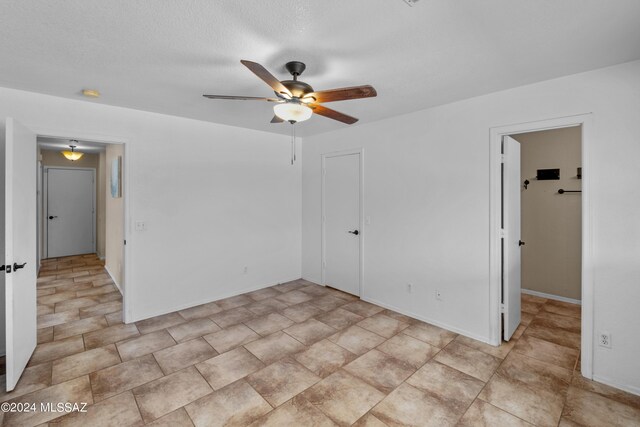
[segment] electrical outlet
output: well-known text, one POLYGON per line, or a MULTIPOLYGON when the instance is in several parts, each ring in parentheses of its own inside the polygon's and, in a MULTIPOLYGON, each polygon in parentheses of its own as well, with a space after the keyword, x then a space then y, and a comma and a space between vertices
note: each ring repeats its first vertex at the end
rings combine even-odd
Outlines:
POLYGON ((412 286, 414 286, 410 283, 407 283, 407 293, 412 293, 412 286))
POLYGON ((599 338, 599 345, 603 347, 610 348, 611 348, 611 334, 607 332, 601 332, 599 338))
POLYGON ((442 301, 442 294, 440 290, 436 290, 435 292, 435 296, 436 300, 442 301))

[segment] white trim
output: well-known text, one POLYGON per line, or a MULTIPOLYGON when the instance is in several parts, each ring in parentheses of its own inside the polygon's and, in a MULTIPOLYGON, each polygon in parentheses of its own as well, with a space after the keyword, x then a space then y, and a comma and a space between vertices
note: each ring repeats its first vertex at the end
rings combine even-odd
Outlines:
POLYGON ((606 385, 612 387, 619 389, 632 394, 640 396, 640 388, 631 385, 625 384, 620 384, 610 380, 609 378, 596 375, 593 376, 593 381, 595 381, 606 385))
POLYGON ((592 122, 593 118, 591 113, 577 115, 490 128, 490 221, 489 228, 490 244, 489 271, 490 289, 489 293, 490 301, 490 343, 497 346, 500 342, 500 299, 501 295, 500 276, 501 267, 499 238, 501 184, 500 179, 500 145, 502 136, 538 131, 578 126, 582 126, 582 168, 583 172, 582 185, 582 327, 581 342, 581 374, 590 380, 593 376, 593 353, 594 307, 592 245, 592 232, 591 225, 592 207, 590 203, 591 177, 590 157, 591 149, 592 122))
MULTIPOLYGON (((64 166, 53 166, 43 165, 43 186, 42 190, 43 194, 42 208, 42 212, 36 214, 42 215, 43 227, 43 258, 49 258, 48 247, 48 227, 49 223, 48 218, 48 184, 49 170, 54 169, 70 170, 74 171, 76 170, 93 171, 92 181, 93 179, 92 194, 93 211, 92 216, 92 232, 93 252, 96 252, 97 244, 97 200, 96 187, 97 183, 96 168, 64 166)), ((62 256, 69 256, 78 255, 80 254, 71 254, 62 256)))
POLYGON ((566 297, 555 295, 537 291, 526 289, 521 289, 521 293, 524 294, 531 295, 543 298, 564 302, 580 305, 582 304, 581 300, 574 299, 566 297))
POLYGON ((493 344, 488 341, 486 337, 474 334, 467 331, 441 322, 434 319, 423 316, 379 301, 371 298, 361 297, 361 300, 367 302, 386 308, 407 316, 430 324, 465 336, 487 344, 493 344))
POLYGON ((121 294, 122 296, 123 294, 123 292, 121 286, 116 279, 114 274, 112 274, 112 273, 106 265, 105 264, 104 268, 106 272, 107 272, 111 279, 114 283, 118 289, 121 294))
MULTIPOLYGON (((365 297, 360 297, 362 301, 368 302, 404 315, 445 329, 485 343, 490 344, 484 336, 480 336, 452 326, 418 314, 413 313, 386 303, 381 302, 377 300, 365 297)), ((305 280, 315 285, 326 287, 326 285, 302 278, 302 280, 305 280)), ((288 281, 280 282, 281 283, 285 283, 288 281)), ((248 293, 252 291, 244 291, 248 293)), ((263 288, 259 288, 258 290, 263 288)))
POLYGON ((281 284, 291 282, 300 279, 299 276, 298 278, 279 281, 270 284, 253 286, 236 291, 228 292, 215 297, 216 298, 206 298, 179 305, 168 310, 163 310, 152 312, 144 317, 132 318, 129 323, 136 322, 158 316, 171 313, 209 303, 232 297, 267 288, 281 284))
POLYGON ((133 222, 133 213, 132 204, 133 196, 131 191, 133 187, 132 180, 133 174, 131 173, 133 166, 133 160, 131 144, 124 142, 123 147, 124 153, 122 159, 122 188, 124 201, 123 218, 123 240, 127 243, 123 245, 123 265, 121 266, 122 282, 124 283, 123 306, 123 323, 132 323, 134 301, 133 303, 133 290, 132 281, 134 266, 132 259, 132 250, 129 249, 132 243, 133 237, 131 230, 131 226, 133 222))
POLYGON ((325 153, 321 154, 321 252, 321 284, 325 286, 325 269, 326 255, 325 251, 326 247, 325 231, 325 167, 327 158, 358 154, 359 156, 360 179, 359 186, 359 246, 359 282, 358 286, 359 292, 357 296, 361 297, 364 293, 364 237, 365 239, 364 225, 364 148, 358 148, 325 153))

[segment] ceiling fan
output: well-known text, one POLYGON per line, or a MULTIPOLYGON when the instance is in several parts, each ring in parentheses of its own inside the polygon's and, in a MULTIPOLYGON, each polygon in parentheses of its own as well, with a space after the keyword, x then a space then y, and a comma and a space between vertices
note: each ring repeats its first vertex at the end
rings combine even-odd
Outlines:
POLYGON ((287 121, 293 124, 309 119, 313 113, 348 124, 356 123, 359 119, 323 106, 321 103, 356 99, 378 96, 376 91, 372 86, 367 85, 334 89, 316 92, 310 85, 297 79, 307 67, 304 63, 297 61, 288 62, 285 67, 292 76, 293 80, 284 80, 280 81, 261 65, 255 62, 245 60, 241 60, 242 64, 270 86, 275 92, 276 98, 239 96, 213 95, 202 95, 211 99, 244 100, 266 101, 276 103, 274 107, 274 116, 270 123, 279 123, 287 121))

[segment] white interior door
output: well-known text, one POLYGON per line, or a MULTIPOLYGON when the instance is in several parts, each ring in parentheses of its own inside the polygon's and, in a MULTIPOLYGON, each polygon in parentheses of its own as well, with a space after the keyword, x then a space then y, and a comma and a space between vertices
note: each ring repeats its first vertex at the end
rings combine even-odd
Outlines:
POLYGON ((95 251, 95 224, 94 220, 95 210, 95 171, 90 169, 66 168, 47 168, 47 211, 46 215, 47 229, 47 257, 52 258, 73 255, 91 253, 95 251))
POLYGON ((502 193, 503 200, 502 225, 504 232, 502 241, 503 259, 502 277, 503 281, 502 299, 504 310, 503 337, 505 341, 509 340, 519 325, 521 316, 521 203, 520 142, 506 135, 503 139, 503 152, 502 193))
POLYGON ((5 294, 6 336, 6 383, 7 391, 13 390, 34 350, 37 342, 36 275, 37 242, 36 233, 36 174, 37 156, 36 135, 28 129, 8 117, 6 123, 6 134, 4 152, 5 156, 4 233, 5 294))
POLYGON ((330 156, 324 158, 323 198, 324 220, 323 226, 324 240, 324 251, 323 272, 324 284, 354 295, 360 295, 360 279, 361 199, 361 170, 360 153, 330 156))

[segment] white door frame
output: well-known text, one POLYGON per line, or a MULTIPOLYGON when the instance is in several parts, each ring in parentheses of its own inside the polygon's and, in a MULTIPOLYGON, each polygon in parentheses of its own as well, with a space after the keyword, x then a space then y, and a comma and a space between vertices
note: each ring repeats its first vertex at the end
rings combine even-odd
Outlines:
POLYGON ((49 223, 48 218, 48 173, 50 169, 79 170, 92 171, 93 175, 92 199, 93 211, 92 215, 93 249, 95 252, 96 248, 96 201, 97 197, 96 190, 96 168, 75 167, 53 166, 44 166, 43 175, 43 210, 41 213, 43 216, 42 221, 44 222, 43 241, 43 259, 48 257, 48 227, 49 223))
POLYGON ((359 282, 358 286, 359 292, 359 297, 362 298, 364 289, 363 288, 363 272, 364 241, 365 235, 363 227, 363 222, 364 203, 363 199, 364 183, 364 148, 356 148, 352 149, 325 153, 321 154, 321 171, 322 175, 321 186, 321 284, 325 287, 326 243, 325 216, 325 206, 326 208, 325 193, 326 188, 325 179, 325 167, 327 158, 344 156, 347 155, 359 154, 359 166, 360 170, 359 183, 359 233, 359 282))
POLYGON ((490 133, 490 258, 490 340, 493 345, 499 345, 501 341, 501 266, 500 243, 501 197, 501 177, 500 173, 502 136, 561 128, 581 126, 582 130, 582 231, 582 269, 581 273, 582 293, 581 362, 581 374, 590 380, 593 375, 593 329, 594 313, 593 272, 593 257, 591 221, 592 209, 590 201, 591 175, 590 160, 592 139, 592 114, 577 115, 491 128, 490 133))
POLYGON ((133 186, 132 181, 133 175, 131 172, 133 168, 133 152, 128 139, 123 137, 92 133, 74 129, 58 129, 44 128, 36 126, 29 126, 36 133, 38 137, 48 137, 66 139, 76 139, 90 142, 94 142, 123 145, 124 151, 122 162, 122 185, 124 208, 124 239, 126 243, 124 246, 124 264, 122 272, 122 280, 124 284, 123 307, 123 322, 128 323, 132 322, 133 303, 132 299, 133 291, 130 279, 133 275, 134 266, 132 260, 132 252, 130 248, 133 238, 133 234, 131 231, 131 219, 133 215, 132 202, 133 198, 132 191, 133 186))

